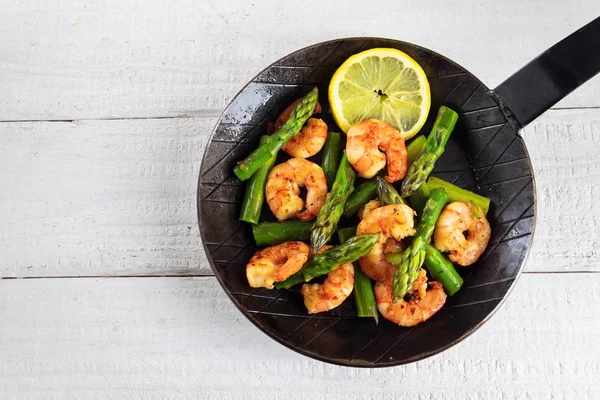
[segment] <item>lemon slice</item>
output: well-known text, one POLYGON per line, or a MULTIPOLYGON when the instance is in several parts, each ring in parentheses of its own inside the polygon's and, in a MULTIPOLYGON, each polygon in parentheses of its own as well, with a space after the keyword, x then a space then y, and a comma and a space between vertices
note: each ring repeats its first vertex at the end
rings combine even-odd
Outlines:
POLYGON ((328 95, 332 114, 339 127, 345 132, 354 124, 367 119, 378 119, 383 120, 400 131, 404 139, 409 139, 419 131, 427 119, 431 101, 429 84, 426 75, 418 63, 402 51, 390 48, 374 48, 351 56, 335 72, 330 83, 328 95))

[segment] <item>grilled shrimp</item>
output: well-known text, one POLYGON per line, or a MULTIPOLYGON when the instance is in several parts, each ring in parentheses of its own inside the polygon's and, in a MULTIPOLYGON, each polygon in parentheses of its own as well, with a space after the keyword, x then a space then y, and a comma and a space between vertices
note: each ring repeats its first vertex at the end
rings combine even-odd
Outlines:
MULTIPOLYGON (((294 109, 303 98, 303 97, 296 100, 287 107, 279 116, 276 121, 274 125, 274 130, 276 131, 280 129, 290 117, 294 109)), ((317 102, 314 110, 313 114, 321 114, 321 106, 319 102, 317 102)))
POLYGON ((314 118, 310 118, 300 132, 289 140, 281 149, 293 157, 297 157, 306 158, 311 157, 319 152, 326 142, 328 130, 327 124, 321 119, 314 118))
POLYGON ((371 200, 364 205, 359 209, 358 214, 357 214, 360 220, 364 219, 370 212, 380 207, 381 207, 380 201, 376 198, 377 199, 371 200))
POLYGON ((327 193, 327 185, 324 173, 320 166, 302 158, 292 158, 283 163, 276 166, 270 171, 265 189, 266 199, 271 210, 278 220, 285 220, 297 216, 300 220, 309 221, 316 217, 319 213, 325 201, 327 193), (300 197, 300 187, 307 187, 306 203, 300 197))
POLYGON ((450 260, 460 265, 465 266, 471 265, 477 261, 486 248, 491 235, 491 229, 489 223, 480 208, 473 210, 469 204, 458 202, 454 202, 445 206, 436 223, 433 237, 434 245, 437 249, 443 252, 450 252, 449 257, 450 260), (464 232, 469 234, 465 237, 464 232))
POLYGON ((436 281, 427 283, 427 279, 425 269, 420 269, 418 277, 413 284, 408 294, 397 303, 393 304, 393 289, 391 285, 376 282, 374 290, 378 308, 383 317, 401 326, 408 327, 416 325, 427 320, 442 308, 446 300, 446 296, 442 284, 436 281))
POLYGON ((377 244, 373 247, 369 253, 358 260, 362 271, 370 278, 382 283, 391 284, 396 267, 385 259, 384 254, 402 250, 402 239, 415 234, 414 223, 414 211, 409 207, 405 205, 396 204, 376 208, 365 216, 358 225, 356 235, 371 233, 381 232, 380 238, 377 244))
MULTIPOLYGON (((334 270, 328 273, 327 277, 322 284, 312 283, 314 284, 303 284, 301 292, 304 297, 304 302, 309 314, 328 311, 340 305, 351 293, 353 289, 354 279, 354 268, 352 263, 344 263, 334 270)), ((320 249, 318 253, 322 252, 332 246, 326 245, 320 249)))
POLYGON ((349 161, 362 178, 371 178, 374 176, 387 165, 388 173, 386 179, 390 182, 395 182, 403 179, 406 175, 408 167, 408 160, 407 149, 403 138, 397 130, 383 121, 379 120, 366 120, 352 126, 347 133, 346 153, 349 161))
POLYGON ((268 289, 273 289, 273 283, 283 281, 299 270, 307 260, 309 255, 310 249, 308 245, 299 241, 289 241, 278 245, 259 250, 252 257, 246 267, 246 276, 251 287, 264 287, 268 289))
MULTIPOLYGON (((297 157, 306 158, 311 157, 319 152, 323 146, 327 138, 328 128, 326 124, 322 119, 310 118, 300 132, 289 140, 281 149, 293 157, 297 157)), ((277 132, 290 117, 293 110, 302 99, 302 97, 288 106, 280 115, 277 119, 274 127, 277 132)), ((314 113, 318 115, 321 111, 321 107, 318 102, 315 107, 314 113)))

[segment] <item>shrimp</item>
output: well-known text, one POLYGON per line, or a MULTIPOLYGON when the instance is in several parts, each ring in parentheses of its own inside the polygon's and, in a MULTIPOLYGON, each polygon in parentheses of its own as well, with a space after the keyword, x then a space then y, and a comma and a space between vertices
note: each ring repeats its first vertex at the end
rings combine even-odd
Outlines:
POLYGON ((362 271, 370 278, 382 283, 391 284, 396 267, 385 259, 384 254, 397 251, 401 251, 403 246, 401 240, 406 237, 411 236, 415 234, 414 223, 414 211, 406 205, 395 204, 381 207, 375 209, 366 215, 358 225, 356 234, 359 235, 363 234, 380 232, 382 233, 377 244, 372 248, 370 252, 358 260, 362 271))
POLYGON ((357 214, 360 220, 364 219, 370 212, 377 208, 381 207, 381 205, 378 198, 375 199, 368 202, 359 209, 358 214, 357 214))
POLYGON ((486 248, 491 235, 491 229, 489 223, 480 208, 473 210, 469 204, 458 202, 454 202, 447 205, 441 213, 436 223, 433 237, 434 245, 437 249, 443 252, 450 251, 449 259, 454 262, 463 266, 467 266, 476 262, 482 254, 486 248), (469 234, 466 238, 464 234, 465 230, 469 234))
POLYGON ((246 275, 251 288, 264 287, 268 289, 273 289, 273 283, 283 281, 299 270, 307 260, 309 255, 310 250, 309 246, 302 242, 298 241, 289 241, 278 245, 259 250, 252 257, 246 267, 246 275))
POLYGON ((418 277, 413 284, 409 293, 397 303, 393 304, 393 290, 392 286, 378 282, 375 285, 374 290, 378 308, 383 317, 401 326, 408 327, 414 326, 427 320, 442 308, 447 298, 441 283, 433 281, 428 284, 425 269, 420 269, 418 277))
MULTIPOLYGON (((354 268, 352 263, 346 263, 341 265, 334 270, 329 272, 323 284, 303 284, 301 292, 304 297, 304 302, 309 314, 328 311, 340 305, 351 293, 353 289, 354 277, 354 268)), ((326 245, 321 248, 318 253, 322 252, 332 246, 326 245)))
MULTIPOLYGON (((319 152, 323 146, 327 138, 328 128, 326 124, 322 119, 310 118, 300 132, 289 140, 281 149, 293 157, 309 158, 313 156, 319 152)), ((302 97, 291 104, 280 114, 275 123, 274 128, 275 131, 279 130, 287 121, 295 108, 302 99, 302 97)), ((320 114, 322 109, 320 105, 317 101, 313 114, 320 114)))
POLYGON ((408 155, 406 146, 403 138, 397 130, 383 121, 379 120, 366 120, 352 126, 347 133, 346 153, 349 161, 362 178, 371 178, 386 166, 387 161, 388 174, 385 178, 391 183, 403 179, 406 175, 408 167, 408 155))
POLYGON ((281 149, 290 155, 290 156, 295 157, 307 158, 315 155, 321 150, 325 143, 327 138, 328 130, 327 124, 323 120, 315 118, 310 118, 300 132, 289 140, 281 149))
MULTIPOLYGON (((276 121, 274 125, 274 130, 276 131, 280 129, 287 121, 290 118, 291 114, 300 101, 304 98, 303 97, 296 100, 287 107, 279 116, 276 121)), ((314 109, 313 114, 320 114, 322 110, 319 102, 317 102, 314 109)))
POLYGON ((327 185, 324 173, 320 166, 302 158, 292 158, 283 163, 276 166, 270 171, 265 190, 267 202, 271 210, 278 220, 285 220, 297 216, 300 220, 309 221, 316 217, 319 213, 325 201, 327 194, 327 185), (307 187, 306 204, 300 197, 300 187, 307 187), (302 211, 305 205, 306 209, 302 211))

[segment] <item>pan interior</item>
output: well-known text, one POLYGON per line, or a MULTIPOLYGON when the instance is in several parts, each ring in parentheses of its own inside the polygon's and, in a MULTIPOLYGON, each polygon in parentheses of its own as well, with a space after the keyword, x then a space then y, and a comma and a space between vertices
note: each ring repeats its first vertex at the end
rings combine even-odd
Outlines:
MULTIPOLYGON (((488 95, 488 88, 468 71, 450 60, 427 49, 395 40, 372 38, 350 38, 321 43, 292 53, 268 67, 252 80, 232 101, 217 124, 203 157, 198 188, 198 214, 203 244, 215 275, 235 305, 258 327, 281 344, 310 357, 337 364, 364 367, 391 366, 418 360, 441 351, 464 339, 489 317, 506 296, 518 277, 530 245, 534 222, 534 184, 530 161, 522 139, 507 122, 497 102, 488 95), (339 65, 352 54, 374 47, 392 47, 406 52, 422 66, 429 79, 432 97, 431 111, 422 132, 429 133, 440 104, 446 105, 459 113, 459 121, 443 155, 436 165, 433 175, 491 198, 492 204, 488 216, 492 229, 492 237, 485 253, 475 265, 459 269, 465 281, 463 288, 447 301, 443 309, 427 322, 412 328, 399 327, 383 319, 377 327, 370 319, 357 318, 352 299, 330 312, 308 316, 298 290, 282 291, 250 288, 245 278, 245 265, 256 250, 249 225, 238 221, 245 186, 232 173, 233 166, 256 148, 260 136, 266 134, 268 126, 286 106, 315 86, 319 87, 322 115, 331 130, 336 129, 330 114, 326 96, 329 80, 339 65)), ((267 219, 273 218, 266 206, 263 212, 267 219)))

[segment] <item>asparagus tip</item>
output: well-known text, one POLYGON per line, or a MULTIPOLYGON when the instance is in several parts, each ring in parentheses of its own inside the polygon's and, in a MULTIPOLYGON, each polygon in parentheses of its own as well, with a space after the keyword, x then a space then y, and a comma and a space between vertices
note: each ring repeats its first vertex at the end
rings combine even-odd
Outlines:
POLYGON ((379 317, 378 310, 376 305, 373 305, 372 310, 373 319, 375 320, 376 325, 378 325, 379 321, 379 317))

